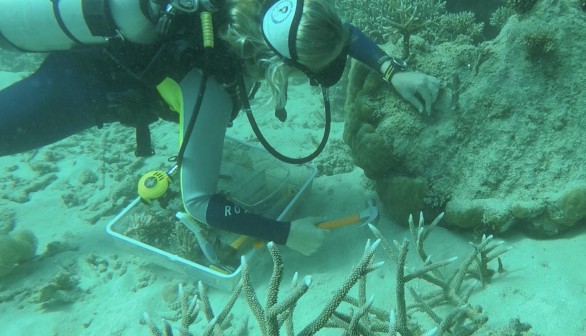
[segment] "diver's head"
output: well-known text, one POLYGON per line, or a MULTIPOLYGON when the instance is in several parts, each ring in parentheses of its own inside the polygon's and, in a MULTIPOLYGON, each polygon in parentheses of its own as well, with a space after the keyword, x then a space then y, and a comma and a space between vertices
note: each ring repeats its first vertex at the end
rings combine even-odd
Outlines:
POLYGON ((327 0, 278 0, 270 3, 265 10, 262 21, 262 30, 264 39, 274 52, 282 58, 285 63, 302 71, 309 77, 312 84, 328 87, 336 83, 342 75, 345 66, 347 54, 347 48, 349 41, 349 32, 342 24, 341 20, 327 0))

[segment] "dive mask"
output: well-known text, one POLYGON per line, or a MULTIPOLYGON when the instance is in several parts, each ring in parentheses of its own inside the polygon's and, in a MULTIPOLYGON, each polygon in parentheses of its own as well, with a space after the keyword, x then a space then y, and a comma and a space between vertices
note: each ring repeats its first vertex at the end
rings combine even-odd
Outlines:
POLYGON ((303 10, 303 0, 279 0, 269 4, 263 14, 261 29, 264 38, 269 47, 288 65, 292 66, 302 71, 309 77, 312 86, 320 85, 327 88, 338 82, 344 72, 347 56, 348 46, 345 46, 340 55, 321 70, 316 72, 312 71, 304 65, 299 63, 296 48, 296 43, 297 33, 303 10))

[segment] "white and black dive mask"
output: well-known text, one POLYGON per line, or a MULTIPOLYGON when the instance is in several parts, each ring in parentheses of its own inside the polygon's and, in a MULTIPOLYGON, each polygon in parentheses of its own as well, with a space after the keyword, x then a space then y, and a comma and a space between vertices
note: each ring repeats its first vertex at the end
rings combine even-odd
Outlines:
POLYGON ((304 0, 279 0, 271 3, 266 7, 263 15, 261 28, 264 39, 269 46, 286 64, 294 67, 302 71, 309 77, 311 85, 320 85, 327 88, 337 83, 343 74, 346 62, 347 54, 346 47, 339 56, 318 72, 314 72, 302 64, 298 63, 298 58, 296 48, 297 33, 303 10, 304 0))

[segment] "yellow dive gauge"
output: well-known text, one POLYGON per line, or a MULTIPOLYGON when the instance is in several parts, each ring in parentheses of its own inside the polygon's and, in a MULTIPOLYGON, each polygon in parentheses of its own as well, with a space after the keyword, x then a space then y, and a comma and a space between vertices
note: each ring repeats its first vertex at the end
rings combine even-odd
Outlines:
POLYGON ((158 198, 164 195, 168 191, 169 186, 172 181, 170 177, 165 171, 158 170, 156 171, 151 171, 147 173, 142 176, 138 183, 138 193, 143 200, 149 202, 158 198))

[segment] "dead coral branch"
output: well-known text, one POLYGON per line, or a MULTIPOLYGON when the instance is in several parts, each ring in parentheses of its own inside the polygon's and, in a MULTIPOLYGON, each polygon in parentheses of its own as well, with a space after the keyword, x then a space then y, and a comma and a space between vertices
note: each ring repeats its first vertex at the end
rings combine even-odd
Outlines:
POLYGON ((467 302, 477 281, 465 282, 472 278, 478 278, 485 284, 493 273, 487 264, 509 250, 500 248, 502 242, 494 242, 492 236, 484 236, 481 242, 473 245, 474 249, 452 274, 448 276, 444 275, 442 268, 457 261, 457 257, 446 259, 435 263, 429 254, 425 251, 424 244, 430 233, 442 219, 443 213, 434 220, 431 225, 425 226, 423 216, 420 212, 419 221, 416 225, 411 215, 409 219, 411 239, 415 246, 422 265, 415 269, 408 268, 405 262, 409 247, 409 242, 406 238, 400 245, 396 240, 392 244, 385 239, 377 228, 371 225, 371 229, 377 238, 381 240, 383 248, 389 257, 396 265, 396 306, 391 313, 391 327, 403 336, 415 334, 409 327, 416 321, 410 321, 414 312, 423 312, 437 325, 434 335, 441 335, 449 329, 453 334, 463 335, 472 333, 479 329, 488 319, 480 307, 473 307, 467 302), (422 280, 438 288, 428 293, 419 293, 409 286, 409 290, 416 303, 408 305, 405 295, 406 283, 417 279, 422 280), (452 311, 442 318, 434 309, 440 306, 452 306, 452 311))
MULTIPOLYGON (((296 334, 293 315, 299 300, 307 294, 313 279, 308 275, 300 282, 296 273, 286 295, 280 297, 284 266, 277 246, 273 242, 266 244, 273 261, 273 271, 269 281, 267 296, 263 304, 259 298, 251 281, 249 268, 246 259, 242 257, 242 279, 221 312, 214 314, 204 286, 199 284, 196 296, 190 301, 180 285, 179 290, 181 313, 180 336, 191 335, 189 329, 196 319, 198 313, 202 312, 207 322, 203 335, 215 335, 222 332, 222 325, 242 291, 252 316, 257 320, 261 336, 279 336, 284 329, 287 335, 305 336, 314 335, 324 329, 341 329, 344 335, 394 335, 408 336, 421 334, 420 321, 416 320, 416 313, 422 313, 430 319, 435 326, 424 335, 471 335, 487 322, 487 317, 480 307, 473 307, 468 301, 479 280, 485 285, 494 273, 487 265, 508 250, 501 248, 502 242, 494 242, 492 236, 484 236, 479 243, 471 243, 474 249, 450 275, 444 267, 456 263, 457 257, 435 261, 425 248, 426 239, 442 219, 443 213, 429 225, 424 225, 424 219, 421 213, 417 225, 411 216, 409 220, 411 240, 389 242, 373 225, 369 227, 378 239, 374 242, 367 241, 361 258, 340 287, 334 293, 330 300, 300 332, 296 334), (395 282, 389 285, 395 288, 396 300, 392 306, 385 309, 374 306, 375 296, 367 297, 366 276, 383 265, 384 261, 374 262, 375 251, 380 244, 394 265, 395 282), (415 267, 406 263, 411 243, 421 262, 415 267), (408 285, 418 281, 431 284, 430 290, 422 291, 408 285), (358 298, 351 297, 347 294, 358 283, 358 298), (450 307, 450 312, 442 314, 438 307, 450 307), (413 299, 409 304, 406 295, 407 290, 413 299)), ((145 319, 152 334, 170 336, 174 334, 171 325, 165 320, 160 330, 145 313, 145 319)))

